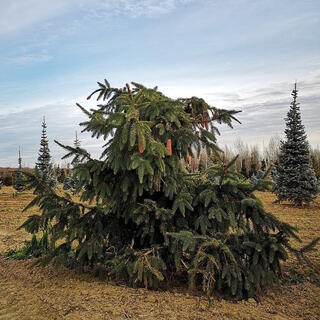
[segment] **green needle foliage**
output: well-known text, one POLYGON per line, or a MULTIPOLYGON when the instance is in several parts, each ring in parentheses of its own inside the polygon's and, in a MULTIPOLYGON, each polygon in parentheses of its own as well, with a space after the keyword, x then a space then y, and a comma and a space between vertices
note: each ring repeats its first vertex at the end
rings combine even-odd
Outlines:
MULTIPOLYGON (((64 190, 70 190, 74 193, 76 192, 78 183, 78 177, 76 173, 72 172, 73 173, 69 176, 65 178, 63 182, 64 186, 63 185, 64 190)), ((80 149, 81 143, 79 139, 78 138, 77 132, 75 132, 74 148, 76 149, 80 149)), ((72 164, 73 168, 77 166, 80 162, 79 157, 77 156, 73 159, 72 164)))
POLYGON ((277 196, 277 202, 281 202, 287 200, 300 207, 304 203, 308 204, 314 200, 318 192, 317 180, 311 163, 309 146, 304 128, 301 119, 299 104, 297 100, 298 91, 295 84, 294 90, 292 92, 293 101, 292 102, 286 119, 286 128, 285 130, 286 140, 281 142, 279 160, 275 168, 277 172, 275 183, 275 193, 277 196))
POLYGON ((35 170, 35 174, 49 184, 56 185, 57 181, 56 177, 55 176, 53 167, 51 162, 51 158, 49 146, 49 142, 47 136, 47 125, 45 121, 45 117, 43 117, 42 128, 42 132, 41 136, 40 147, 38 156, 38 160, 36 164, 35 170))
MULTIPOLYGON (((216 291, 241 298, 255 295, 279 276, 281 271, 280 262, 286 259, 288 250, 292 249, 289 242, 290 238, 298 239, 295 228, 278 220, 271 214, 265 212, 261 202, 253 195, 255 190, 263 187, 263 178, 254 186, 234 170, 235 157, 230 163, 225 163, 216 142, 216 123, 231 126, 237 112, 218 109, 210 106, 202 99, 194 97, 186 99, 170 99, 154 88, 150 89, 136 83, 122 88, 112 88, 106 79, 92 95, 98 93, 98 100, 104 101, 97 108, 89 111, 78 105, 89 119, 81 125, 96 138, 101 137, 106 140, 100 159, 93 159, 87 151, 79 147, 64 146, 59 143, 67 152, 66 156, 78 160, 73 170, 78 178, 78 201, 67 192, 63 195, 37 177, 28 174, 28 187, 34 190, 35 198, 26 209, 38 204, 41 213, 29 217, 22 227, 33 234, 44 229, 48 235, 50 252, 45 256, 47 260, 66 265, 80 271, 91 269, 101 276, 123 281, 133 286, 143 286, 149 288, 166 287, 172 278, 188 281, 193 288, 201 288, 209 295, 216 291), (197 156, 202 149, 215 158, 214 165, 199 173, 189 173, 184 165, 192 156, 197 156)), ((313 250, 313 244, 303 252, 313 250)), ((299 250, 294 250, 297 255, 303 255, 299 250)))
POLYGON ((14 187, 16 191, 22 191, 24 186, 23 185, 23 178, 22 165, 22 161, 20 147, 19 149, 18 168, 19 169, 15 171, 15 180, 14 187))
POLYGON ((43 118, 42 127, 42 132, 40 144, 40 148, 38 157, 38 161, 36 165, 40 174, 44 175, 48 173, 50 171, 51 163, 51 157, 49 148, 49 144, 46 131, 47 126, 45 120, 45 118, 43 118))

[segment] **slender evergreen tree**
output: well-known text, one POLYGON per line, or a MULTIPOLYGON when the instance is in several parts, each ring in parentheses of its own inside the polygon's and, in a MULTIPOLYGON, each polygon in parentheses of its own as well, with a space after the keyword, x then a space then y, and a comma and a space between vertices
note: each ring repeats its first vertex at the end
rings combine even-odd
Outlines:
POLYGON ((81 142, 78 137, 77 132, 78 131, 75 131, 75 135, 74 146, 76 148, 80 148, 81 142))
MULTIPOLYGON (((64 185, 64 190, 69 190, 69 189, 74 193, 76 190, 79 180, 77 176, 74 172, 74 169, 78 166, 81 161, 80 160, 80 156, 76 155, 72 161, 72 174, 66 177, 65 176, 64 185)), ((75 149, 76 150, 80 150, 81 142, 79 139, 76 130, 75 134, 75 137, 73 145, 75 149)))
POLYGON ((43 117, 42 127, 42 131, 40 143, 40 147, 38 157, 38 162, 37 160, 35 171, 37 175, 41 177, 44 181, 53 185, 56 185, 57 181, 54 173, 54 169, 52 164, 51 162, 51 158, 49 146, 49 142, 47 136, 47 125, 45 119, 45 117, 43 117))
POLYGON ((298 92, 296 82, 292 93, 293 101, 291 102, 290 109, 285 120, 286 122, 286 127, 285 131, 286 139, 281 142, 279 160, 276 167, 277 173, 275 181, 275 192, 277 196, 277 202, 281 202, 287 200, 299 206, 300 206, 304 203, 308 204, 317 196, 317 182, 314 171, 311 165, 309 147, 304 127, 301 120, 300 109, 297 99, 298 92))
POLYGON ((49 144, 47 136, 47 126, 45 121, 45 117, 43 117, 42 127, 42 131, 40 144, 40 148, 38 158, 38 160, 36 164, 38 170, 40 174, 44 175, 48 173, 50 171, 51 167, 51 157, 49 148, 49 144))
POLYGON ((18 169, 15 173, 15 178, 14 187, 17 191, 21 191, 23 188, 23 181, 22 164, 22 160, 20 148, 19 146, 18 161, 18 169))
MULTIPOLYGON (((81 142, 78 137, 77 131, 75 131, 74 148, 76 149, 80 149, 81 145, 81 142)), ((72 162, 73 169, 74 168, 80 163, 80 157, 75 157, 72 162)))
POLYGON ((84 158, 73 170, 83 188, 77 189, 80 201, 67 194, 63 195, 34 176, 29 175, 28 186, 34 191, 35 197, 26 209, 39 204, 40 212, 28 218, 22 227, 32 233, 37 233, 46 223, 50 252, 47 258, 80 270, 93 269, 95 273, 124 281, 130 285, 151 288, 166 287, 175 275, 177 281, 188 281, 193 288, 201 288, 209 295, 216 291, 241 298, 255 295, 279 276, 281 267, 280 262, 286 259, 288 249, 301 257, 303 253, 313 249, 315 241, 299 251, 290 246, 290 238, 298 238, 295 228, 281 221, 265 211, 260 200, 256 198, 254 191, 265 184, 261 178, 255 186, 235 171, 236 158, 229 162, 225 161, 216 142, 217 123, 231 126, 237 112, 220 109, 210 106, 201 98, 170 99, 154 88, 150 89, 136 83, 128 84, 123 88, 112 88, 106 80, 88 98, 95 93, 105 102, 90 112, 78 104, 89 119, 81 125, 95 137, 103 137, 106 141, 99 159, 94 158, 84 149, 59 144, 68 152, 66 156, 84 158), (189 173, 185 166, 191 156, 197 156, 203 149, 215 159, 212 165, 197 172, 189 173))

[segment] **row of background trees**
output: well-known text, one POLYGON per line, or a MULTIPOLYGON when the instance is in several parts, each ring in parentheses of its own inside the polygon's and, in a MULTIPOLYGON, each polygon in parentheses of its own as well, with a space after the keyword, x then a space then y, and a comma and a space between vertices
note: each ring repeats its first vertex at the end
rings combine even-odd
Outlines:
MULTIPOLYGON (((280 153, 280 144, 281 140, 280 136, 276 135, 271 137, 268 143, 261 148, 257 145, 249 145, 239 138, 235 141, 233 145, 225 145, 223 149, 225 158, 228 162, 237 155, 239 155, 235 163, 235 167, 238 173, 241 173, 244 177, 249 178, 253 175, 256 175, 259 170, 264 171, 269 167, 277 163, 280 153)), ((310 152, 311 164, 316 174, 317 180, 320 180, 320 148, 318 147, 314 148, 310 147, 309 152, 310 152)), ((199 166, 208 166, 208 158, 204 150, 201 154, 199 159, 193 159, 193 170, 197 171, 199 166)))
MULTIPOLYGON (((64 183, 67 177, 71 176, 72 171, 70 167, 70 163, 68 163, 64 166, 60 167, 59 165, 53 163, 49 147, 49 141, 47 137, 47 125, 44 117, 43 116, 42 126, 42 130, 39 151, 37 161, 35 165, 34 172, 36 175, 41 176, 46 180, 51 180, 51 184, 64 183)), ((22 170, 28 172, 34 171, 30 168, 22 168, 22 159, 21 152, 19 146, 18 159, 18 169, 6 168, 0 170, 0 188, 2 185, 9 186, 13 186, 17 191, 21 191, 23 186, 23 177, 22 170)), ((80 147, 80 141, 78 138, 76 132, 75 145, 76 147, 80 147)))
MULTIPOLYGON (((280 151, 280 145, 281 139, 279 135, 274 135, 269 139, 268 143, 261 148, 257 145, 249 145, 239 138, 235 141, 233 145, 225 145, 223 149, 226 161, 231 161, 237 154, 238 156, 235 165, 237 172, 241 173, 244 177, 249 178, 257 174, 258 171, 265 171, 270 166, 278 162, 280 151)), ((50 157, 48 163, 51 163, 52 173, 55 176, 58 183, 64 183, 66 178, 71 176, 72 173, 71 164, 67 162, 61 165, 52 163, 51 161, 50 150, 49 155, 50 157)), ((0 179, 4 186, 14 186, 17 182, 16 169, 4 168, 0 170, 0 179)), ((310 152, 311 164, 315 173, 317 180, 320 181, 320 147, 312 148, 311 146, 309 152, 310 152)), ((208 158, 206 153, 204 150, 198 159, 196 158, 192 159, 192 167, 194 171, 198 170, 200 166, 208 167, 208 158)), ((48 141, 46 135, 46 127, 42 130, 44 130, 45 137, 42 136, 40 144, 46 143, 48 146, 48 141)), ((76 131, 75 135, 74 146, 76 147, 80 147, 80 141, 76 131)), ((30 168, 23 168, 23 170, 29 171, 33 170, 30 168)), ((19 151, 18 165, 21 157, 20 150, 19 151)), ((44 119, 42 126, 46 125, 46 124, 44 119)), ((45 160, 47 157, 40 156, 45 160)))
MULTIPOLYGON (((295 84, 292 94, 293 98, 286 119, 285 140, 281 141, 278 136, 271 137, 268 144, 261 151, 257 145, 250 147, 239 139, 234 143, 233 147, 225 146, 223 153, 223 161, 227 163, 232 161, 234 169, 246 179, 250 178, 252 183, 256 184, 262 178, 271 171, 271 177, 274 183, 272 190, 277 196, 277 202, 288 200, 300 206, 304 203, 309 203, 314 200, 318 192, 320 173, 320 150, 310 148, 301 118, 299 104, 297 100, 298 91, 295 84)), ((44 181, 54 187, 59 183, 63 183, 64 189, 71 189, 72 193, 76 191, 78 179, 68 164, 68 168, 62 168, 53 165, 47 134, 47 125, 43 116, 39 155, 33 172, 44 181)), ((182 160, 188 169, 194 172, 200 172, 206 169, 216 162, 217 158, 208 155, 207 148, 199 149, 197 156, 187 156, 186 160, 182 160)), ((21 153, 19 148, 18 169, 14 171, 10 178, 10 172, 2 179, 0 175, 0 189, 3 184, 8 185, 12 184, 17 191, 23 191, 23 178, 21 153)), ((81 150, 80 141, 76 133, 73 147, 69 151, 81 150)), ((72 162, 72 167, 76 167, 80 162, 77 156, 72 162)), ((203 127, 207 127, 203 118, 203 127)))

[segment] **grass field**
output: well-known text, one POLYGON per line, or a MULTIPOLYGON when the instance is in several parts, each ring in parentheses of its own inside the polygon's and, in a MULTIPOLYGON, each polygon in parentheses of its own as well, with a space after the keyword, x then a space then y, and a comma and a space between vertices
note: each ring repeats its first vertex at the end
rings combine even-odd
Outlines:
MULTIPOLYGON (((320 319, 320 278, 315 272, 311 272, 308 268, 299 266, 292 256, 284 265, 284 279, 281 284, 269 289, 259 298, 259 303, 254 300, 236 302, 213 298, 210 307, 206 298, 180 289, 173 289, 168 292, 159 292, 142 289, 134 289, 99 281, 89 275, 78 276, 71 271, 64 269, 55 269, 50 266, 44 268, 36 265, 33 260, 23 261, 6 260, 2 254, 7 250, 21 246, 28 235, 23 231, 16 231, 17 227, 21 224, 32 211, 22 213, 22 209, 32 198, 32 194, 26 192, 13 198, 13 189, 5 186, 0 192, 0 319, 125 319, 306 319, 320 319)), ((315 204, 308 208, 296 208, 288 204, 278 205, 273 204, 274 196, 269 193, 258 193, 264 203, 267 210, 274 213, 277 217, 298 227, 304 244, 315 237, 320 236, 320 206, 315 204)), ((320 271, 320 250, 310 255, 316 269, 320 271)))

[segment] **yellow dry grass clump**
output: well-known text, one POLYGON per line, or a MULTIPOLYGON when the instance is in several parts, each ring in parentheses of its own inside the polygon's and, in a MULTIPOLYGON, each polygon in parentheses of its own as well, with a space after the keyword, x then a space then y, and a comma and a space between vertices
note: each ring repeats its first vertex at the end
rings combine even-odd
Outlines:
MULTIPOLYGON (((174 288, 166 292, 149 291, 144 289, 134 289, 105 282, 101 282, 89 275, 76 275, 71 271, 61 268, 55 269, 51 266, 44 267, 36 266, 32 260, 22 261, 6 260, 2 254, 7 250, 21 246, 28 235, 23 231, 16 230, 33 211, 22 213, 22 209, 32 198, 32 193, 23 193, 13 198, 13 188, 4 187, 0 192, 0 319, 155 319, 311 319, 320 319, 320 279, 315 272, 301 266, 291 257, 284 265, 285 278, 284 283, 269 289, 261 296, 259 302, 253 300, 236 302, 213 298, 210 305, 205 297, 178 288, 174 288)), ((299 228, 301 237, 304 243, 320 235, 320 205, 313 204, 308 208, 296 208, 288 204, 277 205, 273 204, 274 196, 269 193, 257 193, 258 197, 263 201, 267 210, 273 213, 282 220, 291 223, 299 228)), ((312 254, 311 258, 316 268, 320 268, 320 255, 319 251, 312 254)))

